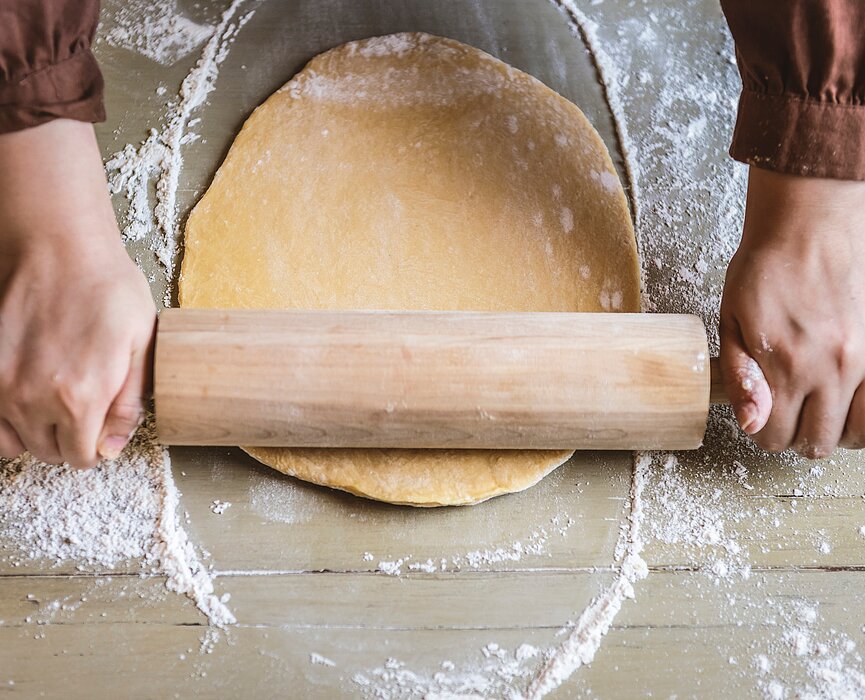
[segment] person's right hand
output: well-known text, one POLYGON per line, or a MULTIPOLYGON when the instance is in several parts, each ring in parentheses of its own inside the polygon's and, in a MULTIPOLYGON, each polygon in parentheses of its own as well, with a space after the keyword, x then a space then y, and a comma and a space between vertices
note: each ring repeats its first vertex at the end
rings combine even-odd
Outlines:
POLYGON ((149 382, 150 351, 156 310, 146 280, 124 250, 112 209, 99 152, 91 124, 59 119, 37 127, 0 136, 0 457, 14 458, 26 450, 42 461, 89 468, 103 458, 116 458, 140 422, 149 382))

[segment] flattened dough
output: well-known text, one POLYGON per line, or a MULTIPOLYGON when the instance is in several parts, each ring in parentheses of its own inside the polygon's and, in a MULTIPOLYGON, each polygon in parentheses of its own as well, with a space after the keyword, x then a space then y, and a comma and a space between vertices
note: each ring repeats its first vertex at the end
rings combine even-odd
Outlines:
MULTIPOLYGON (((624 195, 605 145, 579 109, 535 79, 478 50, 454 41, 422 34, 399 34, 349 43, 318 56, 255 111, 242 128, 211 185, 188 219, 180 288, 181 306, 203 308, 407 309, 501 311, 639 311, 639 276, 635 239, 624 195)), ((289 475, 370 498, 421 506, 469 504, 529 487, 570 457, 569 451, 332 450, 245 447, 249 455, 289 475)))

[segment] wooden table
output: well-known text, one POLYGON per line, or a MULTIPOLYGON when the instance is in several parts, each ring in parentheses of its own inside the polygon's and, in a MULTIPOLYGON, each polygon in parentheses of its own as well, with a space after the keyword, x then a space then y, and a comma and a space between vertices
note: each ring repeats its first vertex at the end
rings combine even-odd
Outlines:
MULTIPOLYGON (((140 577, 136 561, 112 571, 78 572, 75 563, 13 567, 0 555, 0 691, 23 697, 414 697, 411 683, 389 687, 376 672, 392 657, 422 676, 444 670, 449 677, 495 663, 496 645, 512 652, 525 643, 544 650, 562 641, 556 633, 615 578, 615 546, 628 515, 634 463, 629 453, 581 453, 535 488, 470 508, 421 510, 383 505, 299 483, 259 465, 238 449, 180 449, 171 451, 190 536, 209 556, 219 593, 227 593, 239 623, 212 640, 205 620, 188 599, 166 592, 162 578, 140 577), (232 503, 221 515, 212 511, 215 500, 232 503)), ((853 642, 842 666, 861 671, 865 538, 857 531, 865 522, 865 460, 851 454, 812 464, 763 456, 732 435, 727 417, 716 416, 707 446, 665 469, 658 458, 644 486, 642 533, 649 576, 635 585, 635 602, 626 602, 591 665, 580 669, 550 697, 763 697, 773 681, 825 689, 827 680, 815 679, 822 659, 839 658, 838 644, 853 642), (822 656, 813 648, 797 656, 796 631, 829 646, 822 656), (760 655, 766 655, 772 669, 760 670, 760 655)), ((537 76, 579 104, 624 163, 608 103, 620 93, 602 59, 600 72, 561 12, 544 0, 488 0, 484 2, 280 2, 267 0, 237 37, 208 105, 199 112, 204 140, 186 150, 178 202, 184 214, 206 185, 245 115, 316 52, 352 38, 409 29, 435 31, 478 46, 537 76)), ((610 0, 578 3, 596 24, 583 25, 594 51, 633 39, 635 21, 693 49, 694 60, 725 61, 730 49, 713 1, 644 5, 610 0)), ((196 59, 194 53, 169 68, 103 43, 98 47, 107 78, 110 121, 99 129, 105 154, 142 139, 163 111, 158 85, 174 90, 196 59)), ((687 254, 665 243, 663 202, 670 195, 644 166, 636 175, 643 230, 659 237, 645 244, 648 278, 649 293, 682 284, 671 261, 687 254)), ((624 102, 625 127, 636 142, 642 130, 658 129, 657 103, 632 97, 624 102)), ((651 79, 661 80, 668 45, 635 44, 651 79)), ((668 222, 693 228, 695 246, 712 244, 711 216, 668 222)), ((723 162, 724 128, 706 138, 709 169, 723 162)), ((717 294, 724 267, 715 260, 700 282, 708 295, 717 294)), ((156 272, 144 244, 130 247, 146 269, 156 272)), ((186 11, 212 21, 215 8, 189 6, 186 11)), ((120 0, 106 3, 107 27, 120 0)), ((664 310, 684 310, 658 296, 664 310)), ((155 299, 165 291, 154 274, 155 299)), ((647 154, 629 154, 641 166, 647 154)))

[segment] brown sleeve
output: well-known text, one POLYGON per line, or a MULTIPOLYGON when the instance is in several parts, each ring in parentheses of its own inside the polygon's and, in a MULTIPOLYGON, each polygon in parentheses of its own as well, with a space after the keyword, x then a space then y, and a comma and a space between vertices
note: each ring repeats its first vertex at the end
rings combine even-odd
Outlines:
POLYGON ((736 159, 758 167, 791 174, 832 178, 865 180, 865 0, 720 0, 735 40, 743 89, 730 153, 736 159))
POLYGON ((99 0, 0 0, 0 133, 19 130, 59 118, 66 118, 94 122, 104 120, 103 79, 91 50, 99 13, 99 0))

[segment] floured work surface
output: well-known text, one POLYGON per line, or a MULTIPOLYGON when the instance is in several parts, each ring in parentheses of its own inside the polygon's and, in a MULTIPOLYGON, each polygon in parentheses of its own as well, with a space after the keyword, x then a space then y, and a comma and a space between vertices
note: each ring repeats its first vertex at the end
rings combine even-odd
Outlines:
MULTIPOLYGON (((605 145, 579 109, 535 79, 468 45, 423 33, 400 33, 348 43, 318 56, 254 112, 240 132, 209 188, 188 219, 179 291, 180 306, 195 308, 259 308, 584 312, 639 311, 639 267, 627 203, 605 145)), ((471 504, 531 486, 570 457, 571 452, 496 450, 371 450, 244 447, 253 457, 291 476, 387 502, 423 506, 471 504)), ((411 396, 395 397, 382 409, 398 414, 411 396)))
MULTIPOLYGON (((286 687, 302 689, 305 697, 405 698, 447 693, 499 698, 529 685, 540 667, 539 654, 569 637, 555 634, 614 584, 615 545, 620 533, 642 544, 649 578, 635 581, 588 667, 578 668, 549 698, 702 697, 861 697, 861 606, 865 476, 860 455, 844 455, 814 464, 758 455, 736 436, 727 414, 715 415, 706 448, 691 454, 659 455, 644 470, 637 532, 628 525, 626 499, 632 480, 629 454, 580 454, 528 492, 494 499, 469 509, 406 510, 296 482, 254 462, 239 450, 173 449, 174 475, 183 494, 180 515, 192 540, 211 554, 216 591, 239 620, 214 646, 204 644, 205 619, 188 600, 165 591, 162 578, 140 579, 137 561, 106 566, 36 560, 13 540, 3 541, 0 568, 0 683, 28 696, 203 696, 284 695, 286 687)), ((745 172, 725 155, 738 81, 717 2, 690 0, 666 4, 607 1, 577 5, 598 24, 585 23, 631 154, 649 301, 660 311, 700 313, 712 326, 725 264, 737 239, 745 172)), ((579 102, 612 151, 617 146, 592 64, 562 16, 546 1, 438 3, 352 2, 242 4, 237 16, 258 8, 231 45, 205 105, 187 116, 183 160, 177 194, 181 218, 204 191, 246 116, 312 57, 341 42, 397 31, 428 31, 480 47, 579 102)), ((157 128, 204 45, 169 67, 101 43, 100 54, 108 77, 110 122, 99 129, 106 157, 157 128)), ((151 235, 129 245, 152 273, 156 297, 162 297, 163 268, 149 263, 151 235)), ((201 6, 191 21, 214 24, 223 8, 201 6)), ((54 531, 88 502, 84 491, 54 531)), ((117 5, 108 1, 103 12, 108 22, 117 5)))

